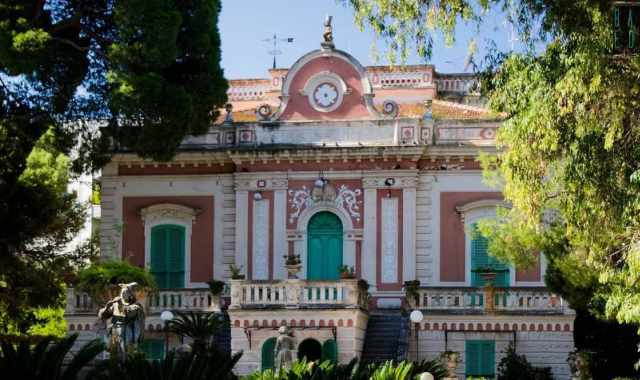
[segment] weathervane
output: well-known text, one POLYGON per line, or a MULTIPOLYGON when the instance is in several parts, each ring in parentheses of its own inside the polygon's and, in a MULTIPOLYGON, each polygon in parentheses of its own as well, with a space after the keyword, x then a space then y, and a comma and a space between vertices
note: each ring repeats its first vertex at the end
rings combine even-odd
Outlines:
POLYGON ((278 42, 294 43, 294 38, 292 37, 282 38, 278 38, 276 34, 274 33, 272 37, 263 40, 263 42, 271 42, 273 45, 273 49, 268 51, 269 54, 273 56, 273 69, 276 69, 277 66, 276 61, 276 56, 282 54, 282 51, 278 49, 278 42))

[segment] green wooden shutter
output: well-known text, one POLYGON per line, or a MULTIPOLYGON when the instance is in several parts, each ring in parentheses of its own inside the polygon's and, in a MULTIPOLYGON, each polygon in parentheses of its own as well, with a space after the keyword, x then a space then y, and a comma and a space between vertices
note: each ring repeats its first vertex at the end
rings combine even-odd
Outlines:
POLYGON ((184 281, 185 275, 185 227, 172 225, 167 228, 168 237, 167 246, 167 257, 168 287, 173 288, 183 288, 185 285, 184 281))
POLYGON ((158 287, 162 289, 171 288, 183 288, 185 285, 185 227, 174 225, 160 225, 152 228, 151 235, 151 272, 155 277, 158 287))
POLYGON ((465 372, 466 376, 480 376, 490 378, 495 377, 495 342, 491 340, 469 340, 465 342, 465 372))
POLYGON ((159 360, 164 358, 165 343, 162 339, 145 339, 141 345, 141 350, 145 355, 147 359, 155 360, 159 360))
POLYGON ((326 341, 325 341, 322 347, 322 355, 321 362, 327 361, 336 362, 337 360, 337 345, 335 340, 331 339, 326 341))
POLYGON ((480 234, 475 223, 471 227, 470 235, 471 239, 470 249, 471 261, 471 285, 474 286, 480 287, 485 285, 485 281, 479 273, 475 272, 476 269, 489 267, 494 269, 497 273, 496 278, 494 282, 494 286, 499 287, 508 287, 510 282, 509 279, 509 266, 488 254, 488 239, 480 234))
POLYGON ((261 351, 262 356, 261 361, 261 366, 263 371, 267 369, 274 369, 274 358, 275 350, 276 338, 269 338, 263 343, 261 351))
POLYGON ((168 288, 166 272, 167 271, 165 258, 166 256, 166 246, 167 242, 166 229, 161 226, 152 227, 151 233, 150 264, 152 274, 155 278, 158 288, 168 288))
POLYGON ((483 376, 489 377, 493 377, 495 374, 495 341, 484 341, 480 343, 481 349, 481 371, 483 376))
POLYGON ((465 372, 467 376, 472 376, 477 375, 479 371, 480 355, 480 348, 476 341, 465 341, 465 372))

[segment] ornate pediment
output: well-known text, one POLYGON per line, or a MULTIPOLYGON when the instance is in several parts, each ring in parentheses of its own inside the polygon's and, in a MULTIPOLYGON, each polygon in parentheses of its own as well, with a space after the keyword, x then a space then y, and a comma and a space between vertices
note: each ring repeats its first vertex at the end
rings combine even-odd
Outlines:
POLYGON ((165 218, 171 218, 192 221, 190 222, 195 222, 197 215, 202 211, 199 209, 176 204, 163 203, 161 204, 157 204, 142 208, 139 211, 140 216, 144 222, 150 222, 154 220, 165 218))

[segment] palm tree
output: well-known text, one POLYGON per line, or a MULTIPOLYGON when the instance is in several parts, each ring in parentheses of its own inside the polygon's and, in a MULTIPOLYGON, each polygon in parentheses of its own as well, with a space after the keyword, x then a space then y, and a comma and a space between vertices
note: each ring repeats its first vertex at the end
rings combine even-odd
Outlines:
POLYGON ((220 314, 201 312, 178 312, 176 318, 168 322, 168 330, 182 337, 188 337, 193 339, 192 348, 194 352, 203 352, 209 348, 211 340, 215 333, 227 323, 220 314))
POLYGON ((79 335, 75 334, 61 339, 49 337, 45 338, 35 345, 23 341, 17 344, 7 341, 0 342, 0 373, 16 379, 61 380, 74 380, 78 378, 82 368, 86 366, 100 353, 105 349, 104 344, 98 339, 91 341, 83 346, 74 354, 69 354, 79 335), (70 356, 71 360, 67 361, 70 356))

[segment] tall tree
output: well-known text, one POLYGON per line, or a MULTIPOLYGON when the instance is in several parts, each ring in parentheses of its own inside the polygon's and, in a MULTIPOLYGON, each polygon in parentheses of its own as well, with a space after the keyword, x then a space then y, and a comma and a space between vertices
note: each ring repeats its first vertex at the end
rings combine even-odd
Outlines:
MULTIPOLYGON (((484 223, 480 231, 491 238, 489 250, 493 255, 519 263, 531 263, 535 252, 545 251, 550 257, 556 280, 550 282, 593 313, 625 323, 640 323, 640 152, 640 55, 614 53, 614 0, 347 0, 361 26, 368 25, 389 43, 390 55, 403 57, 413 45, 422 56, 429 57, 433 31, 442 31, 451 39, 459 22, 481 23, 482 13, 492 9, 503 9, 529 46, 542 40, 547 47, 537 55, 532 49, 521 54, 506 52, 492 56, 485 63, 482 87, 489 97, 491 107, 506 116, 498 135, 499 151, 497 155, 484 158, 487 175, 500 184, 513 207, 495 221, 484 223), (586 284, 590 292, 585 299, 574 291, 586 284)), ((630 22, 637 35, 639 14, 637 10, 630 22)))
POLYGON ((19 319, 21 311, 40 306, 50 306, 58 302, 62 272, 70 260, 82 258, 76 255, 59 256, 65 243, 75 234, 82 220, 82 211, 71 195, 66 193, 66 183, 71 169, 76 172, 98 168, 108 159, 109 148, 115 144, 143 156, 161 160, 170 159, 185 135, 203 133, 215 118, 226 99, 227 84, 220 66, 220 40, 217 24, 220 0, 0 0, 0 186, 0 312, 19 319))

